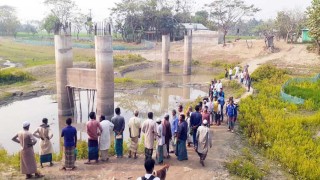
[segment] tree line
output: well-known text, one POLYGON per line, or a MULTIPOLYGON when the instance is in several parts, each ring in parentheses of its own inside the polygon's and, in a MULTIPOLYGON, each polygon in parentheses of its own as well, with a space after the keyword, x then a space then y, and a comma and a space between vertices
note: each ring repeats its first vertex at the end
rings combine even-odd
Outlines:
MULTIPOLYGON (((299 9, 279 11, 275 19, 263 20, 257 20, 252 16, 261 10, 253 5, 247 4, 242 0, 213 0, 198 11, 192 11, 192 7, 195 7, 196 0, 120 0, 111 10, 110 16, 104 19, 112 25, 114 34, 127 42, 139 42, 143 39, 161 40, 161 34, 170 34, 171 40, 178 40, 182 39, 186 28, 180 23, 198 23, 202 24, 211 30, 218 30, 223 34, 224 42, 227 34, 252 36, 273 35, 280 39, 284 39, 288 42, 296 42, 301 34, 301 29, 306 28, 310 28, 310 35, 314 40, 320 50, 320 25, 319 21, 320 9, 320 0, 312 0, 312 4, 306 11, 299 9)), ((0 35, 14 35, 19 31, 35 34, 39 31, 44 30, 49 34, 53 33, 55 24, 58 23, 64 24, 67 22, 72 22, 73 30, 79 38, 79 34, 84 28, 88 34, 92 34, 94 25, 91 13, 86 14, 81 11, 73 0, 43 0, 50 13, 40 21, 31 21, 21 24, 16 15, 15 8, 8 6, 0 6, 0 35)))

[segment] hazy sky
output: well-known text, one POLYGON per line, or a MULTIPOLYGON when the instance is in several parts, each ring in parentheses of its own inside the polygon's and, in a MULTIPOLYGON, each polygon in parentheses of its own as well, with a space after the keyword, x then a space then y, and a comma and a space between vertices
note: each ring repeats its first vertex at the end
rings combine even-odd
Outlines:
MULTIPOLYGON (((311 5, 311 0, 245 0, 247 3, 254 4, 262 10, 254 16, 257 19, 267 19, 276 17, 276 12, 281 10, 300 9, 304 9, 310 5, 311 5)), ((9 5, 15 7, 18 15, 18 18, 23 21, 32 20, 40 20, 49 13, 47 9, 43 4, 43 0, 0 0, 0 5, 9 5)), ((87 14, 91 8, 94 20, 94 21, 98 21, 108 17, 110 13, 109 9, 113 7, 115 2, 118 2, 122 0, 75 0, 76 3, 82 11, 83 13, 87 14)), ((214 0, 194 0, 195 4, 193 10, 201 10, 204 4, 212 2, 214 0)))

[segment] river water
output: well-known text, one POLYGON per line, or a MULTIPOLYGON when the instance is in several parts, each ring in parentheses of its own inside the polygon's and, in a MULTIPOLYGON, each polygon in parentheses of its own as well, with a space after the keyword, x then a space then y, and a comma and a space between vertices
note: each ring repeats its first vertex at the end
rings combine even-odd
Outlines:
MULTIPOLYGON (((171 67, 172 74, 162 75, 159 67, 154 67, 146 69, 139 70, 125 74, 125 77, 154 80, 159 80, 166 84, 164 87, 143 89, 138 91, 121 91, 115 92, 115 107, 121 107, 121 113, 125 118, 127 124, 129 119, 133 115, 133 111, 137 109, 141 112, 139 116, 145 120, 147 112, 151 111, 154 112, 154 118, 162 117, 167 111, 169 114, 172 109, 176 109, 179 103, 195 99, 199 96, 205 96, 207 92, 202 91, 200 87, 206 82, 209 82, 213 75, 220 72, 217 70, 212 69, 194 68, 192 76, 182 76, 182 67, 171 67)), ((2 124, 0 127, 0 144, 10 153, 15 153, 20 150, 20 146, 10 140, 18 131, 22 130, 22 122, 27 121, 31 122, 30 131, 33 132, 41 124, 42 118, 47 117, 54 136, 52 140, 55 153, 60 151, 60 137, 61 130, 65 125, 65 121, 66 117, 58 117, 57 104, 55 100, 55 95, 46 95, 26 100, 18 101, 12 103, 6 106, 0 107, 0 115, 2 124)), ((75 126, 78 130, 78 135, 79 139, 86 140, 87 136, 85 132, 85 124, 88 120, 88 112, 96 107, 88 106, 88 91, 80 91, 82 109, 81 114, 79 109, 80 103, 77 103, 77 114, 75 126)), ((128 139, 128 130, 126 126, 123 138, 128 139)), ((35 145, 35 151, 39 151, 39 146, 35 145)), ((76 98, 79 99, 79 93, 76 98)))

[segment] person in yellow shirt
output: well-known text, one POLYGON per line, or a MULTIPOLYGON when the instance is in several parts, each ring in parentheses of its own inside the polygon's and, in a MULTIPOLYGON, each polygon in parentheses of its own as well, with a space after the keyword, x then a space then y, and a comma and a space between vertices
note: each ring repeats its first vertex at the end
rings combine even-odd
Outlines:
POLYGON ((221 125, 220 117, 221 113, 221 106, 217 99, 217 96, 214 97, 213 105, 213 109, 215 120, 215 125, 219 125, 217 126, 221 125))

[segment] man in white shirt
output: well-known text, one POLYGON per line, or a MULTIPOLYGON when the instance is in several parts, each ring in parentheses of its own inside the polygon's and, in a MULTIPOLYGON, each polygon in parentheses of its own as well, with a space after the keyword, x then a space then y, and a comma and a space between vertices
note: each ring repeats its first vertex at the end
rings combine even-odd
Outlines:
POLYGON ((220 93, 220 92, 223 87, 221 80, 219 80, 217 84, 217 92, 220 93))
POLYGON ((243 84, 244 77, 244 73, 240 71, 240 83, 243 84))
POLYGON ((231 80, 233 72, 232 68, 230 66, 229 71, 229 79, 231 80))
POLYGON ((155 161, 153 159, 149 159, 145 161, 144 168, 145 166, 146 174, 143 176, 136 179, 138 180, 159 180, 161 179, 152 175, 154 169, 155 161))
POLYGON ((110 147, 110 135, 113 129, 114 125, 114 124, 110 122, 111 121, 105 119, 105 116, 102 115, 100 118, 100 124, 102 128, 102 131, 101 135, 99 139, 100 143, 99 145, 101 161, 107 161, 109 160, 108 155, 108 151, 110 147))
POLYGON ((163 146, 165 143, 165 137, 163 131, 163 126, 161 122, 161 120, 159 117, 156 121, 157 125, 157 160, 158 164, 163 164, 163 160, 164 152, 163 146))
POLYGON ((145 160, 152 159, 153 149, 154 142, 157 136, 157 131, 156 124, 153 120, 153 114, 154 113, 150 112, 148 114, 148 119, 144 121, 142 127, 142 131, 145 135, 145 143, 144 141, 145 149, 145 160))
POLYGON ((130 149, 129 152, 129 156, 127 157, 131 158, 132 157, 132 153, 134 153, 134 159, 138 158, 137 157, 136 153, 137 153, 138 144, 140 136, 141 130, 141 121, 139 117, 138 119, 139 112, 140 111, 136 110, 134 112, 134 117, 130 118, 128 125, 129 129, 129 135, 131 139, 130 149))
POLYGON ((235 78, 238 78, 240 68, 241 67, 237 66, 233 69, 235 69, 235 78))

